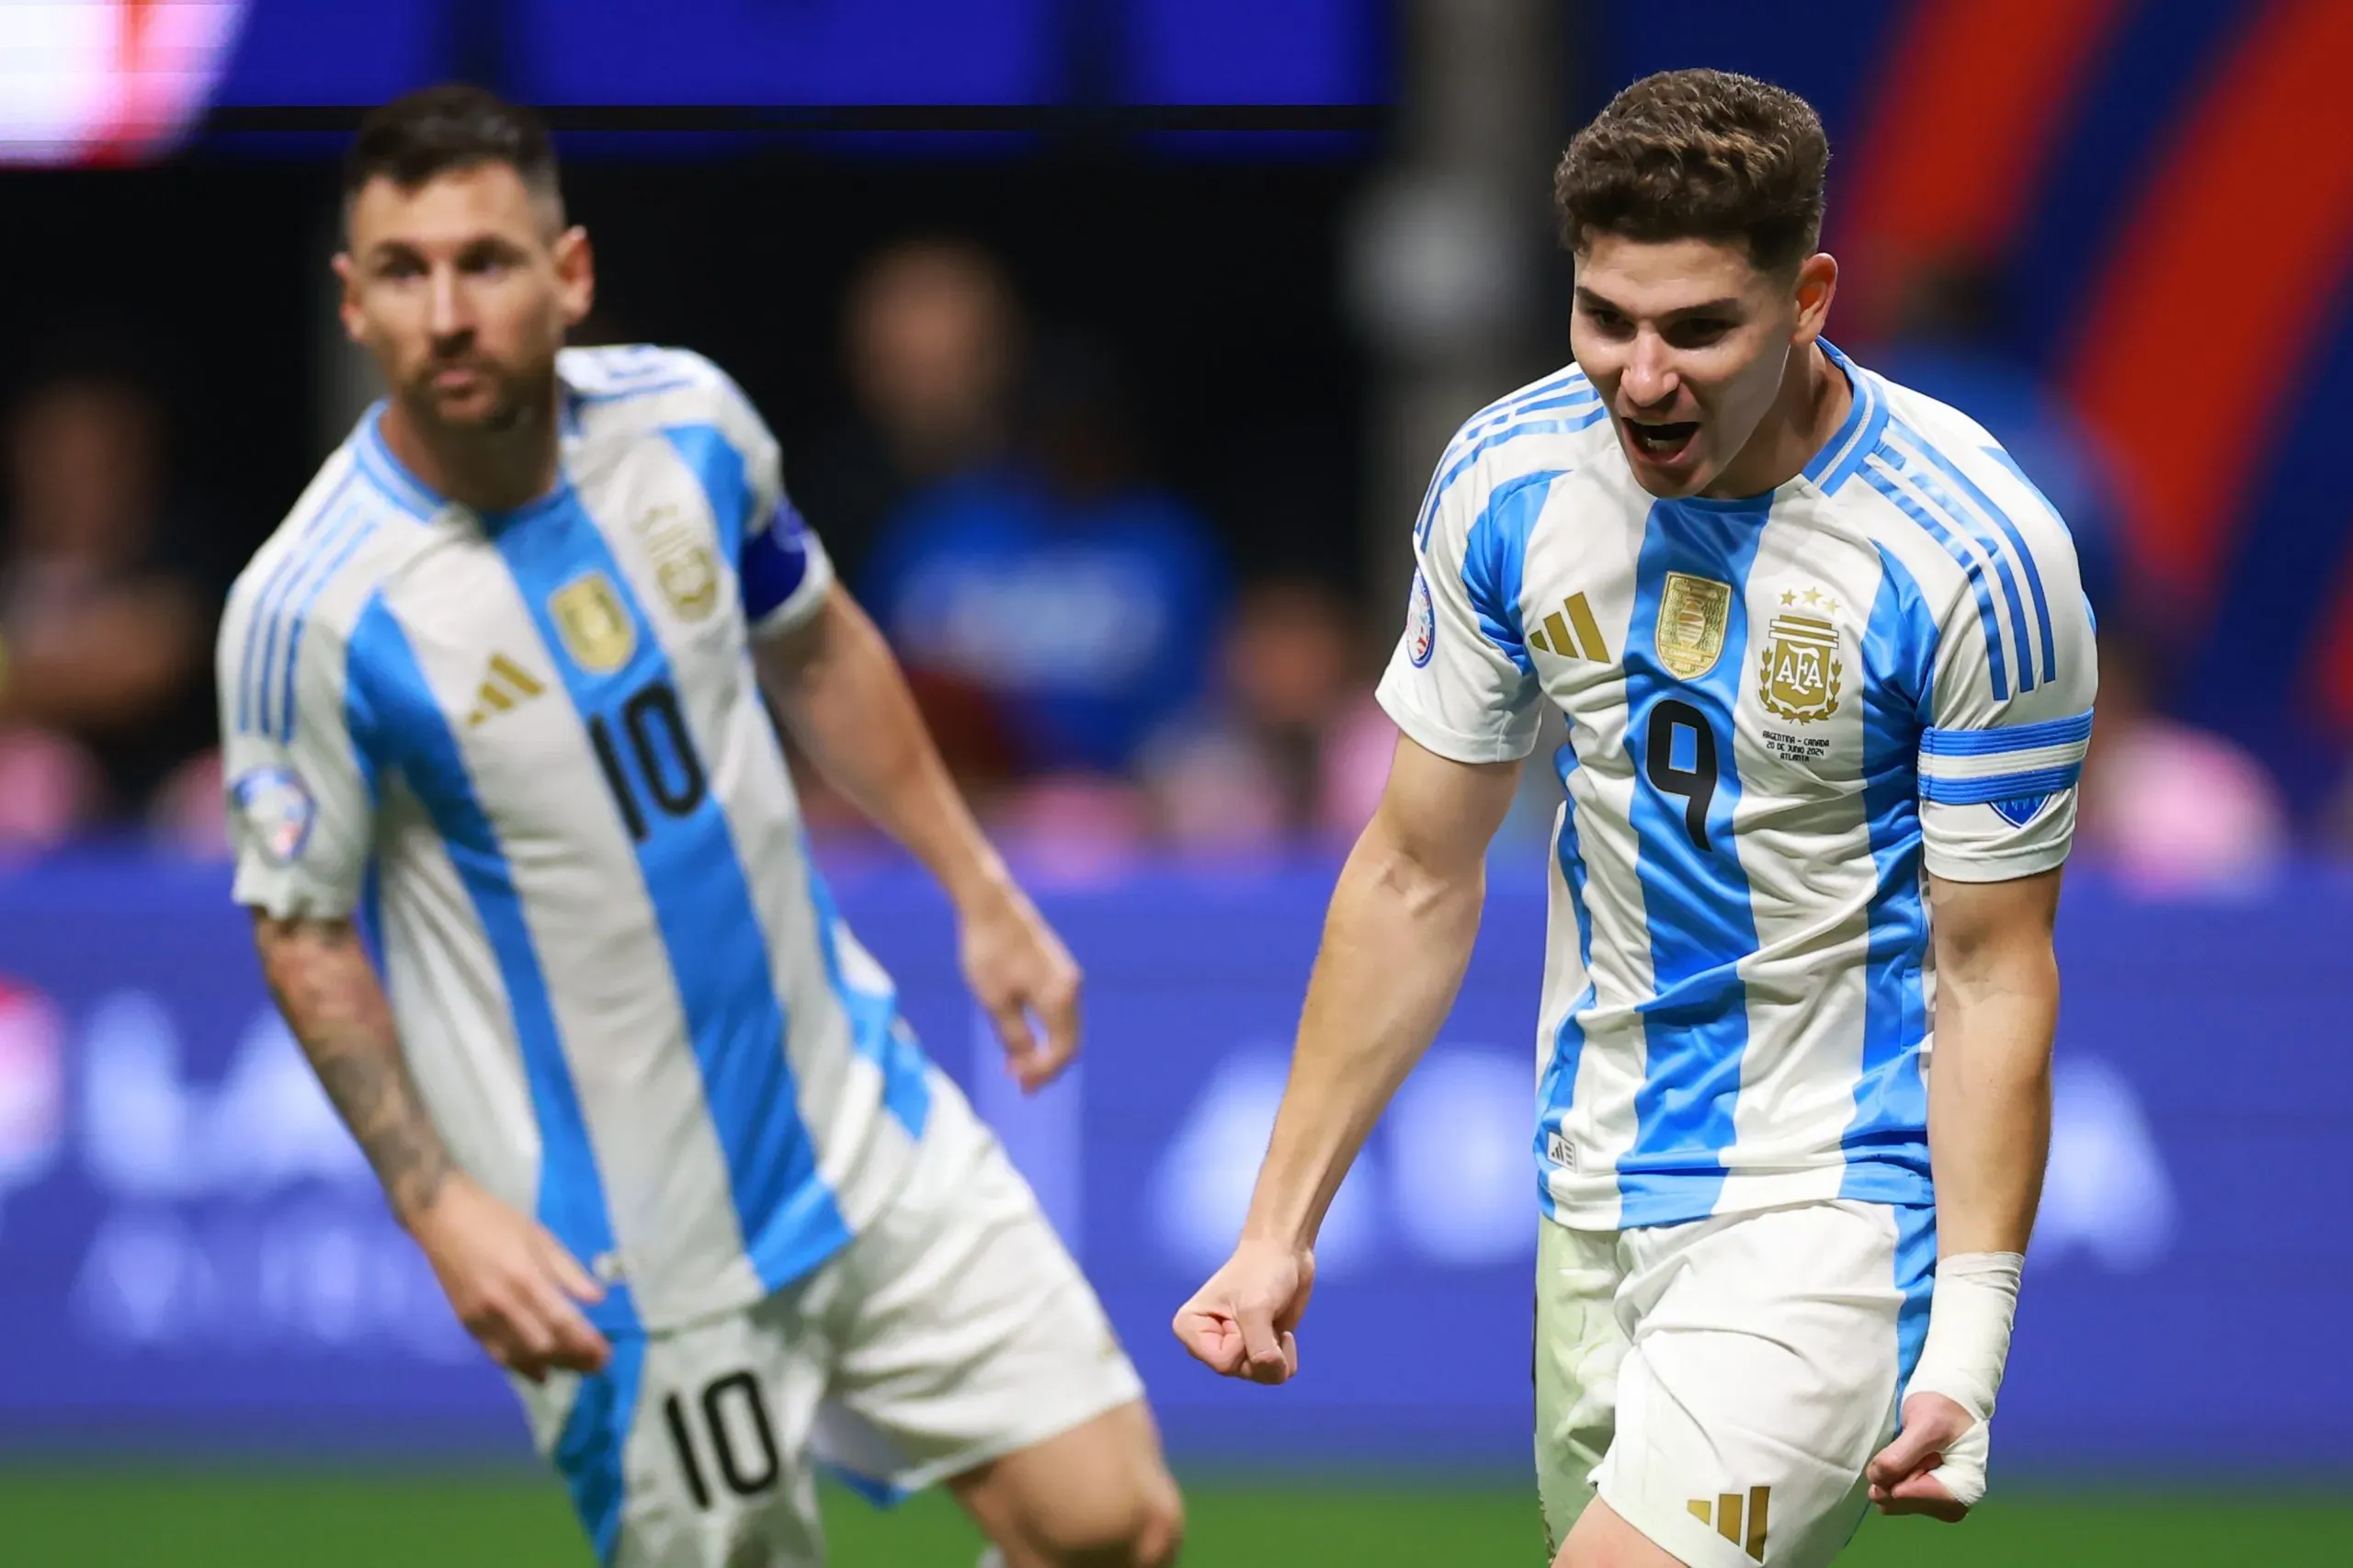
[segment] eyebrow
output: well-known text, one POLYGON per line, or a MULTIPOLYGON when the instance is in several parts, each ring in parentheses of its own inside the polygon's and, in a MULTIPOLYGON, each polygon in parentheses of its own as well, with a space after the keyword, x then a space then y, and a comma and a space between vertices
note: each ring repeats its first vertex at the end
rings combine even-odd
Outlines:
MULTIPOLYGON (((1726 296, 1681 307, 1663 312, 1663 319, 1672 320, 1704 314, 1738 313, 1745 306, 1737 296, 1726 296)), ((1586 307, 1606 309, 1622 315, 1630 315, 1633 313, 1616 302, 1583 285, 1576 285, 1574 293, 1579 302, 1586 307)))
MULTIPOLYGON (((510 236, 495 233, 480 233, 455 243, 454 251, 460 256, 492 247, 519 252, 522 248, 510 236)), ((371 260, 392 256, 421 256, 424 248, 412 240, 398 236, 389 236, 373 242, 365 255, 371 260)))

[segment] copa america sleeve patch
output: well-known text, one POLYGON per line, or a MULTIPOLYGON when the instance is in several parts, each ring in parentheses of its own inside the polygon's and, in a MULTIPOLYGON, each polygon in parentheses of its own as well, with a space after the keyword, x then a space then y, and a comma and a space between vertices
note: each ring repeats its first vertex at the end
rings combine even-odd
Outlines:
POLYGON ((266 859, 278 866, 289 865, 301 856, 316 820, 316 803, 298 773, 289 767, 273 765, 252 769, 239 776, 230 786, 230 799, 249 839, 266 859))
POLYGON ((1413 579, 1409 615, 1410 635, 1409 656, 1412 664, 1415 668, 1427 667, 1434 653, 1436 632, 1434 606, 1426 578, 1417 569, 1413 579))

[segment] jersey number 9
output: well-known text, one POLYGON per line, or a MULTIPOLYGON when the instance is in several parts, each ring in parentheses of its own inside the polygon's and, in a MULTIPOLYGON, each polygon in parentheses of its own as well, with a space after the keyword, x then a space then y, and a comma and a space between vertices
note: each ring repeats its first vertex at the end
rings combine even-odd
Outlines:
POLYGON ((600 713, 587 726, 601 770, 632 840, 642 843, 651 832, 642 796, 665 817, 688 817, 701 804, 708 792, 706 775, 688 733, 674 687, 665 679, 657 679, 640 688, 621 704, 618 727, 634 767, 626 764, 612 724, 600 713))
POLYGON ((1709 850, 1708 811, 1718 783, 1719 754, 1717 739, 1704 713, 1687 702, 1670 699, 1659 701, 1652 710, 1646 734, 1644 770, 1650 784, 1664 794, 1679 797, 1684 804, 1684 826, 1695 848, 1709 850), (1688 733, 1691 767, 1677 767, 1676 757, 1678 739, 1688 733))

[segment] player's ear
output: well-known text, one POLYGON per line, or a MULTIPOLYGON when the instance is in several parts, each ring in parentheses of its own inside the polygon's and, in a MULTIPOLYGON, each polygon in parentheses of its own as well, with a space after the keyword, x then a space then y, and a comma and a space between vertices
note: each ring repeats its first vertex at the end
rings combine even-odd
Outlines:
POLYGON ((1795 281, 1796 329, 1792 342, 1799 347, 1808 346, 1823 335, 1838 280, 1838 266, 1834 256, 1823 251, 1805 258, 1798 267, 1795 281))
POLYGON ((585 227, 575 224, 566 229, 554 242, 553 257, 566 326, 577 325, 589 312, 594 303, 595 276, 593 251, 585 227))
POLYGON ((332 268, 340 285, 338 314, 349 339, 355 343, 364 343, 363 324, 358 295, 358 266, 348 251, 340 251, 332 258, 332 268))

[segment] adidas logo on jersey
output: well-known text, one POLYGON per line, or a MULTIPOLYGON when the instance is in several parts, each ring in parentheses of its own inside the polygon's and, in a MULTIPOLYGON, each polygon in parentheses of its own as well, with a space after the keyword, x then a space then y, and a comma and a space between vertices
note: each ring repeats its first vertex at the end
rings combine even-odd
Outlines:
POLYGON ((491 716, 509 710, 545 691, 544 684, 504 653, 491 654, 485 676, 479 689, 476 706, 465 720, 469 728, 477 726, 491 716))
POLYGON ((1530 647, 1564 657, 1608 664, 1612 658, 1590 611, 1586 597, 1581 591, 1564 600, 1560 608, 1547 615, 1540 629, 1529 632, 1528 641, 1530 647))
POLYGON ((1739 1493, 1723 1493, 1714 1499, 1692 1499, 1688 1505, 1688 1511, 1704 1525, 1712 1525, 1719 1534, 1757 1562, 1765 1562, 1769 1486, 1757 1486, 1750 1488, 1745 1500, 1739 1493))

